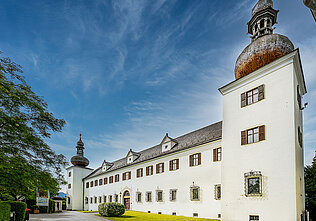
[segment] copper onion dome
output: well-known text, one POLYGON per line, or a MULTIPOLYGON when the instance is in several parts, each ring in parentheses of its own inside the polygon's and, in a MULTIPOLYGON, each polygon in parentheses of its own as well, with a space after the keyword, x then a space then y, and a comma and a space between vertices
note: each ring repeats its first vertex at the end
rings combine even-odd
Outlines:
POLYGON ((294 50, 294 46, 290 40, 285 36, 278 34, 273 34, 273 26, 276 22, 278 10, 273 9, 273 0, 259 0, 252 10, 252 17, 248 24, 248 33, 251 34, 252 41, 243 51, 239 56, 236 62, 235 69, 235 74, 236 80, 252 72, 289 53, 294 50))
POLYGON ((81 139, 81 135, 80 133, 80 138, 78 142, 77 143, 77 147, 76 145, 77 151, 77 155, 72 157, 71 159, 71 163, 75 166, 82 166, 84 167, 89 165, 89 160, 83 156, 84 154, 83 150, 85 149, 84 146, 84 144, 81 139))

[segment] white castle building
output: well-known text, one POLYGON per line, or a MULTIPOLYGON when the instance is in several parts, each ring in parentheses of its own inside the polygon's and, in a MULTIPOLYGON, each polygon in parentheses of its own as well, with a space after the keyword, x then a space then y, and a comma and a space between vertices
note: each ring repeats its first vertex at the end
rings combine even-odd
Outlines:
POLYGON ((100 203, 109 202, 119 202, 125 205, 126 209, 151 213, 199 217, 230 221, 260 220, 271 221, 292 221, 305 220, 303 144, 302 97, 306 92, 299 52, 287 37, 273 33, 273 26, 276 22, 278 10, 273 9, 273 0, 259 0, 252 11, 252 17, 248 24, 248 31, 252 36, 252 40, 237 59, 235 70, 236 80, 218 89, 223 97, 223 120, 179 137, 173 138, 166 134, 162 139, 161 143, 139 152, 129 150, 125 157, 112 162, 105 161, 95 170, 85 167, 90 163, 83 155, 84 146, 81 137, 77 144, 77 155, 71 159, 73 166, 67 168, 68 196, 67 208, 73 210, 97 210, 100 203))

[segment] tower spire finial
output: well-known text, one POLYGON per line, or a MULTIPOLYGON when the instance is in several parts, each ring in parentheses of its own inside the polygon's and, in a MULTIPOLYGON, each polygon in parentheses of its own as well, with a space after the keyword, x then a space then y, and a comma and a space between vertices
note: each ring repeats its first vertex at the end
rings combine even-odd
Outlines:
POLYGON ((269 34, 273 34, 273 25, 276 23, 278 10, 273 9, 273 1, 271 0, 258 0, 258 1, 252 10, 252 17, 250 21, 248 23, 248 33, 252 35, 251 37, 253 41, 254 40, 261 36, 269 34))
POLYGON ((79 139, 81 142, 81 138, 82 134, 80 132, 80 139, 79 139))

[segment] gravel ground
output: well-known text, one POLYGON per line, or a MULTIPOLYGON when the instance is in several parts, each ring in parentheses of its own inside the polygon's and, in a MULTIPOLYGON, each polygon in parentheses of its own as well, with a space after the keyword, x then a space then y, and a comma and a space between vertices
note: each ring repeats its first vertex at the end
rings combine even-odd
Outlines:
POLYGON ((71 221, 106 221, 108 220, 102 217, 95 216, 96 213, 84 213, 73 211, 64 211, 60 213, 46 214, 30 214, 30 221, 71 221))

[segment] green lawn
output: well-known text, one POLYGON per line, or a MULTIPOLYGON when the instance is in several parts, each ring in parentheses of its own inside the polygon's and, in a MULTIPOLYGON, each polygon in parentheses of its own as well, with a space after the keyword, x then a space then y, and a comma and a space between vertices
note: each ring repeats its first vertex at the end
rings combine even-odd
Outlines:
POLYGON ((94 213, 99 211, 78 211, 76 212, 89 213, 94 213))
POLYGON ((207 220, 212 221, 216 221, 218 220, 210 219, 194 218, 190 217, 178 216, 166 215, 158 214, 148 213, 133 211, 126 211, 123 216, 119 217, 104 217, 110 220, 117 221, 130 221, 135 220, 140 221, 144 220, 147 221, 162 221, 166 220, 167 221, 171 220, 182 221, 205 221, 207 220))

